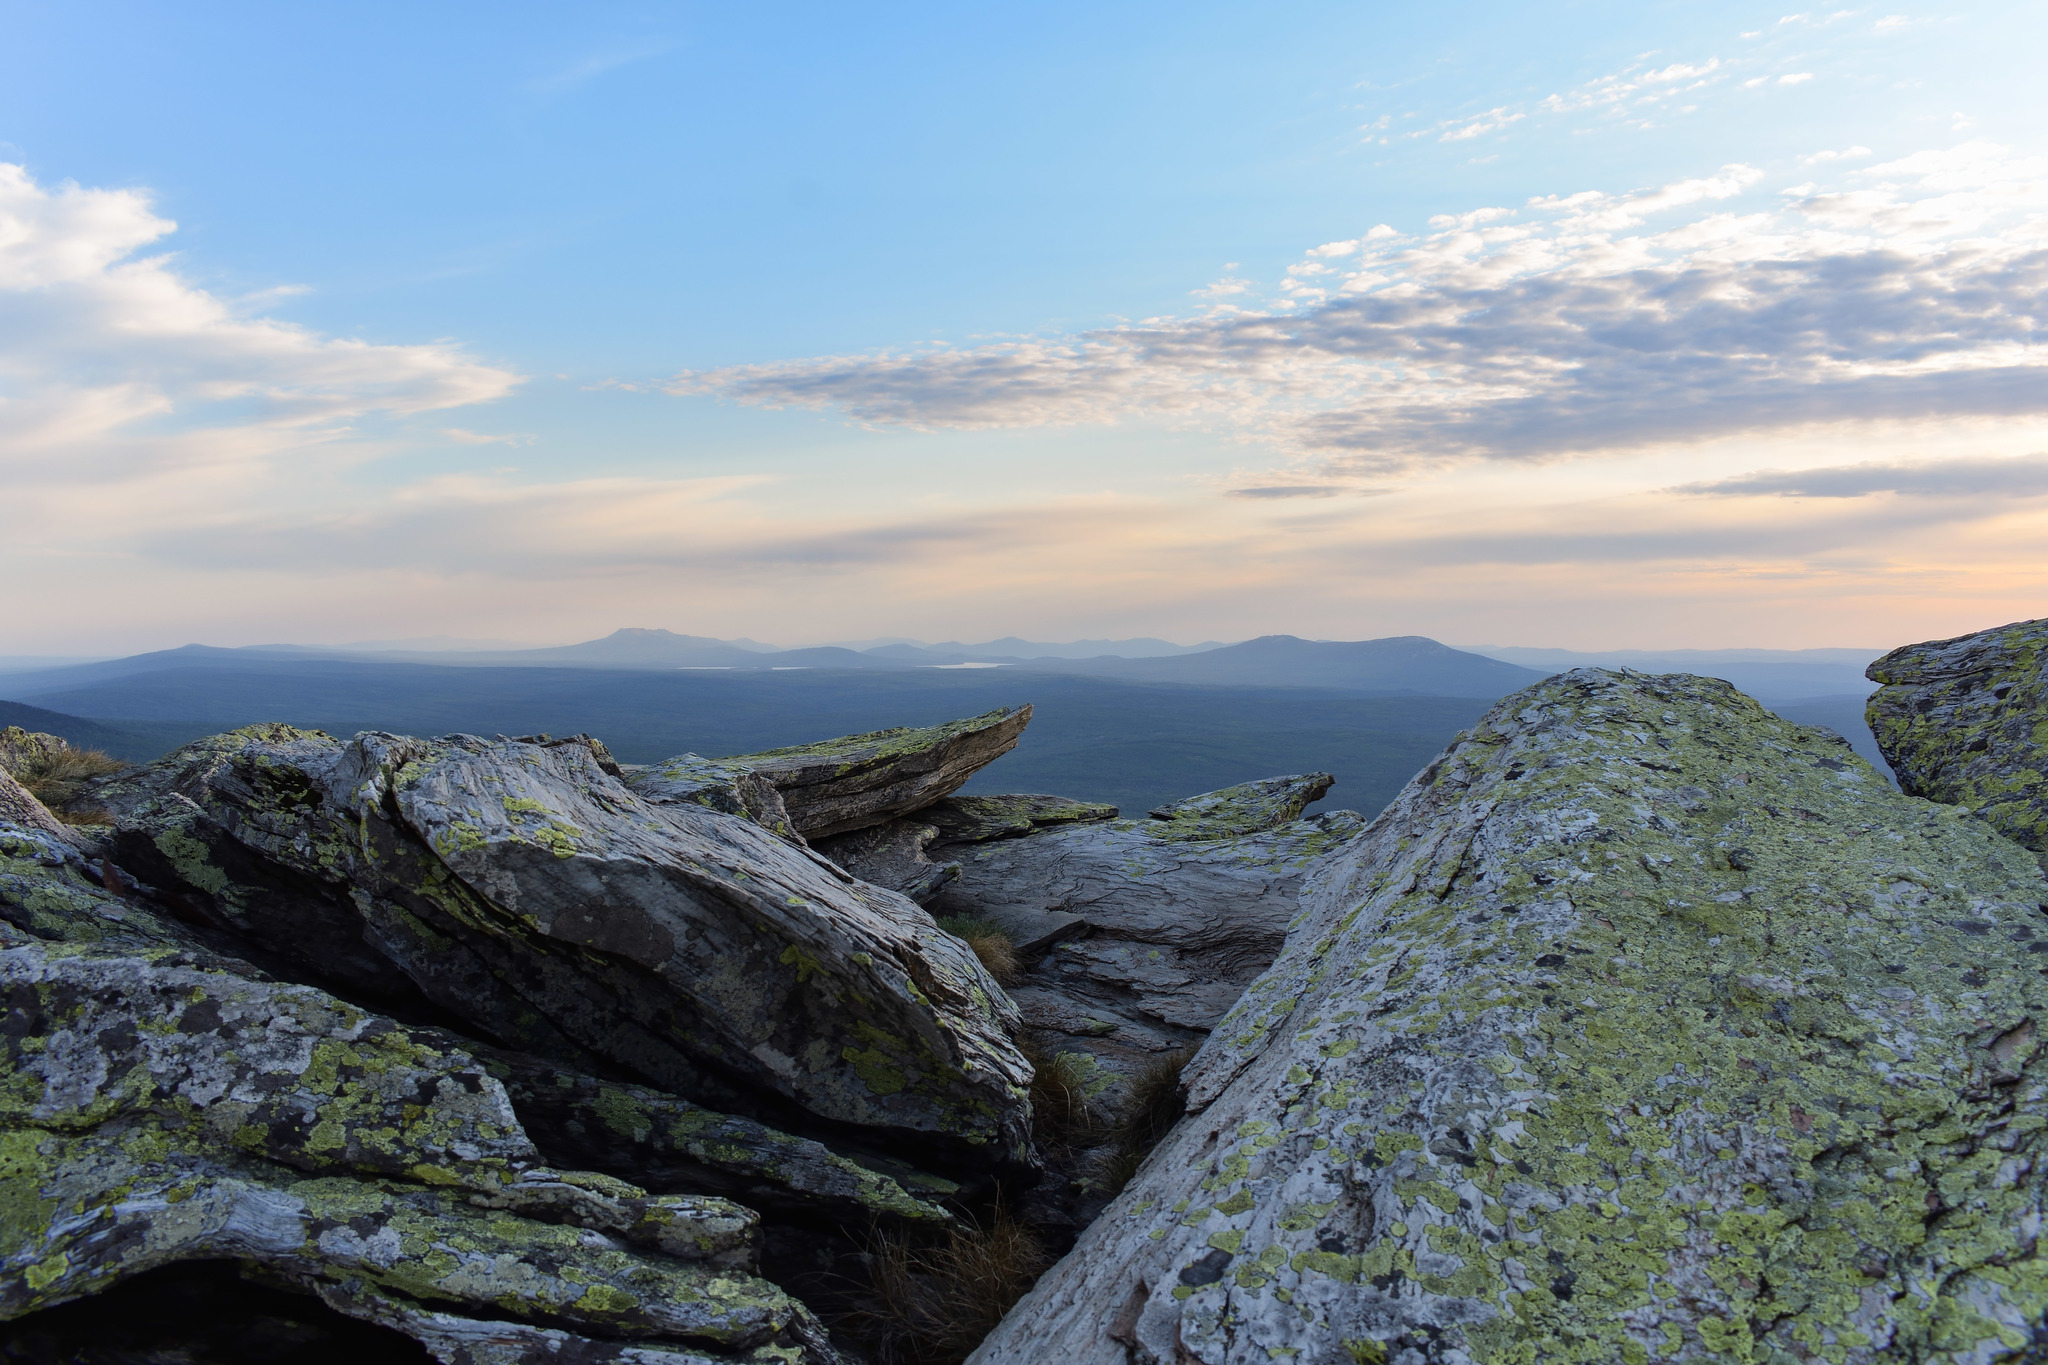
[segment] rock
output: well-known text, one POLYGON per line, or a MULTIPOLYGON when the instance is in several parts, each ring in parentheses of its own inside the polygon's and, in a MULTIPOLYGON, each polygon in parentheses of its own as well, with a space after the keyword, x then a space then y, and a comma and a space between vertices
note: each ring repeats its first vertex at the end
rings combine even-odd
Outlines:
POLYGON ((767 778, 738 763, 685 754, 654 765, 625 770, 623 776, 630 789, 650 805, 695 804, 747 819, 801 846, 806 841, 796 830, 778 790, 767 778))
POLYGON ((313 989, 237 974, 200 955, 160 949, 144 956, 36 938, 0 924, 0 982, 9 1006, 0 1097, 0 1174, 7 1213, 0 1221, 0 1320, 15 1320, 176 1262, 232 1260, 319 1297, 342 1313, 398 1327, 438 1350, 416 1313, 457 1334, 551 1334, 565 1356, 586 1360, 630 1359, 629 1346, 683 1348, 697 1361, 834 1361, 821 1325, 778 1288, 751 1276, 755 1215, 723 1199, 656 1195, 606 1175, 548 1170, 518 1123, 504 1089, 468 1055, 423 1043, 400 1026, 313 989))
POLYGON ((915 811, 951 794, 978 770, 1015 747, 1032 714, 1028 705, 925 728, 901 727, 724 759, 720 764, 740 767, 762 776, 779 791, 794 826, 807 838, 820 839, 875 825, 915 811))
POLYGON ((1313 773, 1301 775, 1271 778, 1238 785, 1155 808, 1148 813, 1153 820, 1163 822, 1166 828, 1154 831, 1161 837, 1187 841, 1227 838, 1270 830, 1299 817, 1305 806, 1321 798, 1335 782, 1331 774, 1313 773))
POLYGON ((45 764, 53 756, 70 748, 67 741, 58 736, 39 732, 29 732, 20 726, 0 727, 0 773, 18 777, 22 772, 45 764))
POLYGON ((2001 833, 2037 853, 2048 867, 2048 618, 1955 638, 1899 648, 1870 664, 1866 676, 1882 685, 1867 703, 1867 720, 1904 791, 1931 799, 1968 807, 2001 833))
POLYGON ((978 843, 1000 838, 1019 837, 1059 825, 1113 819, 1119 814, 1117 806, 1049 795, 1023 794, 984 796, 951 796, 919 810, 917 818, 936 827, 946 843, 978 843))
POLYGON ((1007 1038, 1015 1008, 968 950, 902 897, 864 884, 746 820, 692 803, 651 805, 609 774, 588 744, 448 737, 434 742, 368 732, 350 741, 270 725, 202 741, 95 793, 121 821, 113 846, 122 865, 186 897, 212 921, 311 968, 303 942, 345 956, 349 943, 400 973, 419 996, 489 1039, 592 1075, 619 1068, 659 1088, 722 1108, 902 1146, 922 1164, 979 1172, 1030 1169, 1026 1064, 1007 1038))
MULTIPOLYGON (((1031 1028, 1120 1072, 1163 1050, 1195 1044, 1277 954, 1294 916, 1304 873, 1364 827, 1362 818, 1349 811, 1298 821, 1289 817, 1330 785, 1326 775, 1248 783, 1177 804, 1189 814, 1172 818, 1103 821, 1081 803, 1066 803, 1065 823, 1022 837, 995 837, 976 844, 940 842, 935 852, 960 861, 960 878, 931 901, 933 913, 994 921, 1036 965, 1011 990, 1031 1028), (1202 839, 1195 831, 1229 827, 1241 833, 1202 839)), ((952 827, 1007 832, 1000 817, 952 827)), ((985 798, 993 802, 1054 802, 1057 798, 985 798)))
MULTIPOLYGON (((749 1120, 712 1111, 668 1093, 570 1072, 533 1056, 481 1049, 481 1063, 505 1088, 523 1127, 550 1160, 627 1178, 650 1189, 708 1191, 734 1198, 755 1209, 810 1222, 863 1225, 878 1219, 945 1224, 952 1218, 944 1209, 910 1194, 897 1181, 841 1156, 815 1140, 798 1138, 749 1120)), ((948 1195, 958 1187, 935 1177, 923 1177, 932 1194, 948 1195)))
POLYGON ((0 771, 0 822, 8 825, 39 830, 44 834, 67 844, 76 843, 75 834, 7 771, 0 771))
POLYGON ((976 1365, 1270 1362, 1642 1361, 1679 1359, 1982 1362, 2042 1359, 2048 1276, 2038 1241, 2048 1203, 2048 996, 2044 876, 2027 854, 1963 812, 1896 793, 1865 763, 1714 680, 1576 670, 1510 696, 1422 772, 1319 881, 1281 956, 1219 1025, 1185 1075, 1189 1111, 1116 1201, 971 1358, 976 1365))
POLYGON ((900 819, 819 841, 818 850, 861 881, 893 890, 922 905, 929 903, 943 887, 958 877, 961 865, 951 862, 933 864, 926 855, 926 849, 939 835, 939 827, 914 819, 900 819))

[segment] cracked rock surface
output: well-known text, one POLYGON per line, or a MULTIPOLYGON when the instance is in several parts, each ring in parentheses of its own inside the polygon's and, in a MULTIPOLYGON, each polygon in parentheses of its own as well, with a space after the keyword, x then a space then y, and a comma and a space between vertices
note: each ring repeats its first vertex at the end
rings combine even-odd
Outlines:
POLYGON ((1906 792, 1969 807, 2001 833, 2034 851, 2048 866, 2048 619, 2024 622, 1953 639, 1905 646, 1871 663, 1866 676, 1883 685, 1869 699, 1865 713, 1879 745, 1906 792))
POLYGON ((2048 1207, 2047 886, 2032 856, 1965 811, 1898 793, 1837 740, 1777 719, 1721 681, 1576 670, 1507 698, 1417 777, 1320 879, 1279 957, 1219 1024, 1185 1074, 1189 1112, 1116 1200, 970 1359, 977 1365, 1207 1365, 1699 1360, 1978 1363, 2044 1359, 2048 1274, 2039 1239, 2048 1207))

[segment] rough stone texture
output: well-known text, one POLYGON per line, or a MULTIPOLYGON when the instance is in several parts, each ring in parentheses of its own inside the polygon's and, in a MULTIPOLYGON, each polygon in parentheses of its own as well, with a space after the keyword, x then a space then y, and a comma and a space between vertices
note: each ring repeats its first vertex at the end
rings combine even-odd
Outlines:
POLYGON ((1298 818, 1305 806, 1321 798, 1335 782, 1333 776, 1323 772, 1266 779, 1238 785, 1156 807, 1148 814, 1165 827, 1156 832, 1162 837, 1188 841, 1227 838, 1271 829, 1298 818))
POLYGON ((902 897, 865 885, 750 822, 697 804, 650 805, 610 775, 587 743, 359 735, 351 741, 267 725, 202 741, 94 793, 121 820, 114 846, 121 865, 185 896, 198 913, 284 956, 319 942, 323 972, 341 962, 364 981, 393 966, 415 991, 493 1041, 595 1074, 620 1066, 658 1086, 725 1108, 773 1103, 834 1130, 912 1142, 919 1161, 984 1171, 1029 1167, 1027 1065, 1007 1039, 1015 1008, 968 950, 902 897))
POLYGON ((654 765, 625 769, 623 776, 630 789, 650 805, 696 804, 749 820, 801 846, 805 841, 792 822, 779 790, 767 778, 740 763, 685 754, 654 765))
POLYGON ((75 843, 76 837, 70 829, 6 771, 0 771, 0 821, 12 826, 31 827, 66 843, 75 843))
POLYGON ((978 843, 1000 838, 1019 837, 1058 825, 1114 819, 1119 813, 1117 806, 1043 794, 1018 794, 1010 795, 948 797, 920 810, 917 818, 938 828, 944 843, 978 843))
MULTIPOLYGON (((935 845, 936 855, 960 860, 961 877, 931 902, 933 913, 989 919, 1006 930, 1035 965, 1011 992, 1033 1029, 1120 1072, 1163 1050, 1197 1043, 1280 950, 1305 872, 1364 826, 1354 812, 1336 812, 1309 820, 1289 819, 1304 801, 1272 794, 1327 789, 1328 779, 1317 775, 1247 784, 1179 803, 1204 814, 1181 819, 1103 820, 1084 817, 1025 836, 935 845), (1240 831, 1227 837, 1199 838, 1192 830, 1227 826, 1240 831)), ((983 819, 975 828, 1000 827, 1000 819, 983 819)))
MULTIPOLYGON (((505 1086, 522 1126, 551 1160, 623 1177, 652 1189, 682 1189, 726 1195, 753 1208, 801 1220, 860 1225, 879 1219, 947 1224, 949 1213, 911 1194, 897 1181, 837 1154, 814 1140, 799 1138, 746 1119, 715 1112, 661 1091, 577 1074, 531 1056, 485 1050, 478 1055, 485 1068, 505 1086)), ((957 1188, 950 1182, 908 1171, 904 1175, 942 1197, 957 1188)))
POLYGON ((457 1334, 553 1332, 558 1353, 488 1359, 627 1359, 625 1344, 670 1345, 716 1361, 829 1361, 835 1358, 817 1322, 774 1286, 751 1277, 755 1215, 723 1199, 656 1195, 606 1175, 549 1170, 518 1123, 504 1089, 468 1054, 423 1041, 398 1025, 312 988, 263 980, 203 951, 156 940, 137 953, 79 939, 73 910, 94 898, 71 849, 49 847, 39 831, 2 827, 0 845, 10 864, 1 890, 12 913, 0 927, 0 988, 7 1005, 0 1064, 0 1320, 12 1320, 179 1261, 235 1260, 320 1297, 341 1312, 402 1327, 423 1311, 457 1334), (56 934, 24 933, 15 919, 44 917, 56 934))
POLYGON ((39 765, 55 754, 69 749, 69 743, 61 737, 39 732, 30 732, 19 726, 0 727, 0 772, 11 776, 18 775, 25 768, 39 765))
POLYGON ((1884 685, 1868 700, 1866 716, 1882 751, 1906 792, 1970 808, 2003 834, 2034 851, 2048 866, 2048 618, 1951 639, 1897 648, 1868 666, 1867 677, 1884 685))
POLYGON ((901 727, 724 759, 719 762, 758 773, 779 791, 793 824, 806 838, 819 839, 883 823, 919 809, 951 794, 978 770, 1015 747, 1032 714, 1028 705, 925 728, 901 727))
POLYGON ((2028 855, 1964 812, 1898 794, 1845 746, 1774 717, 1720 681, 1575 670, 1509 697, 1418 776, 1321 879, 1281 956, 1218 1028, 1186 1074, 1191 1111, 1094 1226, 971 1359, 979 1365, 1269 1362, 1800 1361, 1975 1362, 2042 1360, 2048 1277, 2039 1249, 2048 1156, 2044 879, 2028 855))
POLYGON ((896 891, 923 906, 960 875, 960 865, 953 862, 933 863, 925 852, 940 833, 937 826, 907 817, 817 842, 818 850, 860 880, 896 891))

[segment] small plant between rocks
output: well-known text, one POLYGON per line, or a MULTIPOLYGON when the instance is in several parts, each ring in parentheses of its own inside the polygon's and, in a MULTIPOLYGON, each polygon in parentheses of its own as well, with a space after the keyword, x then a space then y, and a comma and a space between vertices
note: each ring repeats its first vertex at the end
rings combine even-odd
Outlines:
POLYGON ((1122 1190, 1154 1147, 1162 1140, 1185 1111, 1181 1083, 1182 1074, 1194 1054, 1189 1048, 1176 1048, 1155 1058, 1127 1079, 1122 1109, 1113 1130, 1115 1146, 1101 1161, 1097 1174, 1104 1193, 1112 1196, 1122 1190))
POLYGON ((45 744, 13 749, 12 775, 25 789, 68 825, 112 825, 112 818, 98 808, 78 803, 90 779, 126 770, 129 765, 97 749, 84 749, 67 746, 49 736, 37 736, 45 744))
POLYGON ((1015 984, 1021 975, 1021 967, 1014 939, 1005 929, 990 920, 963 916, 947 916, 937 920, 938 928, 966 942, 993 978, 1006 987, 1015 984))
POLYGON ((873 1344, 877 1360, 885 1365, 959 1365, 1028 1290, 1051 1262, 1039 1237, 998 1202, 983 1221, 965 1218, 940 1241, 918 1244, 901 1233, 877 1232, 866 1253, 872 1294, 868 1305, 840 1325, 873 1344))

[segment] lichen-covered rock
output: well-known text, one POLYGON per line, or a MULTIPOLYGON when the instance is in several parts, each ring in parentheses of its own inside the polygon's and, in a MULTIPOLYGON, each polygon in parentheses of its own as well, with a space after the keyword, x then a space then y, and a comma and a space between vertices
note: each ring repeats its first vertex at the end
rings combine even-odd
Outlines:
POLYGON ((46 763, 51 757, 68 749, 68 741, 56 735, 27 731, 21 726, 0 727, 0 773, 13 776, 46 763))
POLYGON ((934 845, 934 856, 959 861, 961 876, 930 903, 934 913, 990 920, 1005 929, 1035 965, 1011 991, 1032 1028, 1121 1072, 1161 1051, 1197 1043, 1279 951, 1289 922, 1300 912, 1298 895, 1304 874, 1364 826, 1352 811, 1295 821, 1285 814, 1328 787, 1326 776, 1248 784, 1181 803, 1191 811, 1210 812, 1185 819, 1099 820, 1080 815, 1031 835, 934 845), (1220 837, 1193 837, 1205 819, 1240 830, 1220 837), (1293 796, 1269 799, 1276 789, 1293 796))
POLYGON ((181 1261, 236 1260, 321 1297, 345 1313, 381 1320, 387 1307, 430 1310, 448 1319, 509 1318, 558 1332, 564 1346, 587 1346, 606 1360, 605 1339, 685 1346, 713 1360, 828 1362, 834 1357, 817 1323, 777 1288, 750 1276, 756 1216, 724 1199, 657 1195, 608 1176, 546 1169, 501 1088, 475 1061, 315 989, 240 976, 203 957, 162 948, 140 955, 36 937, 0 923, 0 989, 9 1009, 0 1037, 0 1321, 99 1292, 128 1277, 181 1261))
POLYGON ((819 839, 886 822, 947 797, 983 767, 1014 748, 1032 715, 1028 705, 929 727, 900 727, 723 759, 719 763, 746 769, 765 779, 779 791, 792 823, 806 838, 819 839))
POLYGON ((931 861, 925 850, 941 835, 938 827, 913 817, 900 819, 819 841, 816 849, 864 882, 894 890, 920 904, 926 904, 961 873, 959 863, 931 861))
POLYGON ((7 771, 0 771, 0 822, 25 829, 35 829, 66 844, 76 843, 76 835, 7 771))
POLYGON ((936 827, 945 843, 977 843, 1002 838, 1020 837, 1059 825, 1115 819, 1120 811, 1113 805, 1044 794, 1008 794, 1004 795, 947 797, 918 811, 917 818, 936 827))
POLYGON ((421 995, 497 1042, 592 1073, 621 1066, 666 1090, 728 1107, 776 1108, 840 1130, 911 1142, 920 1161, 984 1170, 1029 1166, 1027 1065, 1007 1039, 1015 1008, 970 952, 902 897, 864 884, 751 822, 693 803, 650 805, 609 774, 586 743, 446 738, 435 742, 367 732, 348 742, 282 727, 261 727, 200 742, 96 794, 122 821, 115 845, 123 864, 200 901, 213 919, 281 954, 293 951, 292 935, 367 951, 397 969, 421 995))
POLYGON ((702 758, 694 754, 685 754, 657 764, 627 769, 622 773, 625 782, 633 792, 651 805, 696 804, 744 818, 800 845, 806 841, 796 830, 779 791, 771 781, 740 762, 702 758))
MULTIPOLYGON (((946 1211, 909 1193, 899 1182, 839 1155, 819 1142, 790 1135, 754 1121, 709 1110, 669 1093, 574 1073, 532 1056, 488 1051, 478 1054, 485 1068, 504 1085, 525 1130, 552 1160, 625 1177, 650 1188, 708 1191, 738 1199, 751 1208, 807 1221, 861 1225, 880 1218, 946 1225, 952 1218, 946 1211)), ((925 1177, 934 1194, 950 1194, 955 1186, 936 1177, 925 1177)))
POLYGON ((972 1357, 980 1365, 1300 1361, 1300 1365, 1649 1361, 1995 1362, 2043 1359, 2048 1274, 2039 1243, 2048 1191, 2048 991, 2044 877, 2027 854, 1963 812, 1898 794, 1846 747, 1774 717, 1720 681, 1577 670, 1508 697, 1429 766, 1322 877, 1280 957, 1213 1034, 1186 1074, 1190 1111, 1098 1222, 972 1357))
POLYGON ((1189 841, 1227 838, 1271 829, 1298 818, 1306 806, 1321 798, 1335 782, 1332 774, 1312 773, 1249 782, 1156 807, 1148 815, 1165 826, 1155 832, 1161 837, 1189 841))
POLYGON ((1904 790, 1915 795, 1968 807, 2001 833, 2034 851, 2048 866, 2048 619, 2039 619, 1952 639, 1901 647, 1870 664, 1866 676, 1883 685, 1868 699, 1866 716, 1881 749, 1904 790))

